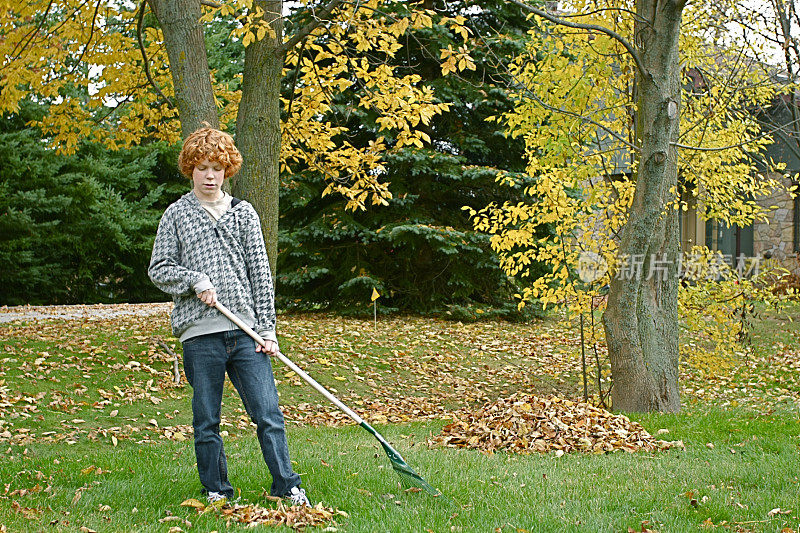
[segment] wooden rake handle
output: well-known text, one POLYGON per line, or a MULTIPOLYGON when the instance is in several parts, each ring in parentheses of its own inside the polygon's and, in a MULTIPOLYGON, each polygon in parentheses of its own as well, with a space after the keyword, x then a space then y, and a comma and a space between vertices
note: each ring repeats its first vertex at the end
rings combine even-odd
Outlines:
MULTIPOLYGON (((279 351, 274 354, 282 363, 293 371, 305 381, 358 424, 363 424, 364 420, 356 413, 349 408, 324 387, 315 380, 288 358, 279 351)), ((218 301, 214 304, 218 310, 252 338, 261 346, 266 347, 266 342, 263 338, 228 309, 218 301)))

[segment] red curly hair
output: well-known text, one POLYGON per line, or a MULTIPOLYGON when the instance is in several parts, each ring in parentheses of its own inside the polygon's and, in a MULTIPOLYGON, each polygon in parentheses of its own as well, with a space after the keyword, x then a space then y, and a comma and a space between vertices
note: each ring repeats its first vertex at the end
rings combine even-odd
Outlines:
POLYGON ((228 134, 219 130, 210 127, 205 122, 206 126, 196 130, 187 137, 178 158, 178 164, 180 172, 191 180, 194 168, 200 160, 207 159, 211 162, 218 162, 224 166, 226 179, 233 176, 241 169, 243 158, 235 145, 232 137, 228 134))

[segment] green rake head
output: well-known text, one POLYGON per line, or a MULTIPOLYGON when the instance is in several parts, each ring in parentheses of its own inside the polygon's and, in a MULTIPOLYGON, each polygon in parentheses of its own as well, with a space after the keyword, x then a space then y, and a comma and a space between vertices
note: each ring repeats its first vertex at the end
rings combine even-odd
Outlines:
POLYGON ((407 484, 423 489, 430 494, 437 497, 442 495, 441 491, 432 486, 404 461, 402 457, 394 449, 383 442, 381 443, 390 461, 393 468, 407 484))
POLYGON ((362 422, 361 426, 374 435, 383 448, 393 467, 403 481, 412 486, 420 488, 432 495, 437 497, 444 496, 441 492, 430 484, 424 479, 411 467, 407 464, 398 451, 393 448, 383 437, 366 422, 362 422))

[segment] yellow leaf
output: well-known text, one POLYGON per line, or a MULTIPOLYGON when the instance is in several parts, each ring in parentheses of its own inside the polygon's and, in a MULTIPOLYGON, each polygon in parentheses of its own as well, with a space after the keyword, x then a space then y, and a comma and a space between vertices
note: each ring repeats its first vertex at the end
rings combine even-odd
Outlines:
POLYGON ((191 499, 184 500, 179 506, 183 506, 195 508, 200 510, 205 509, 206 505, 198 500, 197 499, 189 498, 191 499))

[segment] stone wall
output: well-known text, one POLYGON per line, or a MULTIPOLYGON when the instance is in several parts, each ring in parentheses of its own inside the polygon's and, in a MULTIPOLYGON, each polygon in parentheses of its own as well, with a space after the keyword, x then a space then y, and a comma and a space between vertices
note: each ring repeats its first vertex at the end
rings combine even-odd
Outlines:
MULTIPOLYGON (((778 206, 769 215, 769 223, 761 222, 755 223, 753 227, 753 251, 755 256, 764 258, 766 253, 795 274, 800 275, 800 261, 797 254, 794 250, 794 201, 787 192, 779 191, 767 197, 758 199, 758 203, 765 207, 778 206)), ((770 176, 788 184, 792 184, 790 179, 775 174, 770 176)))

